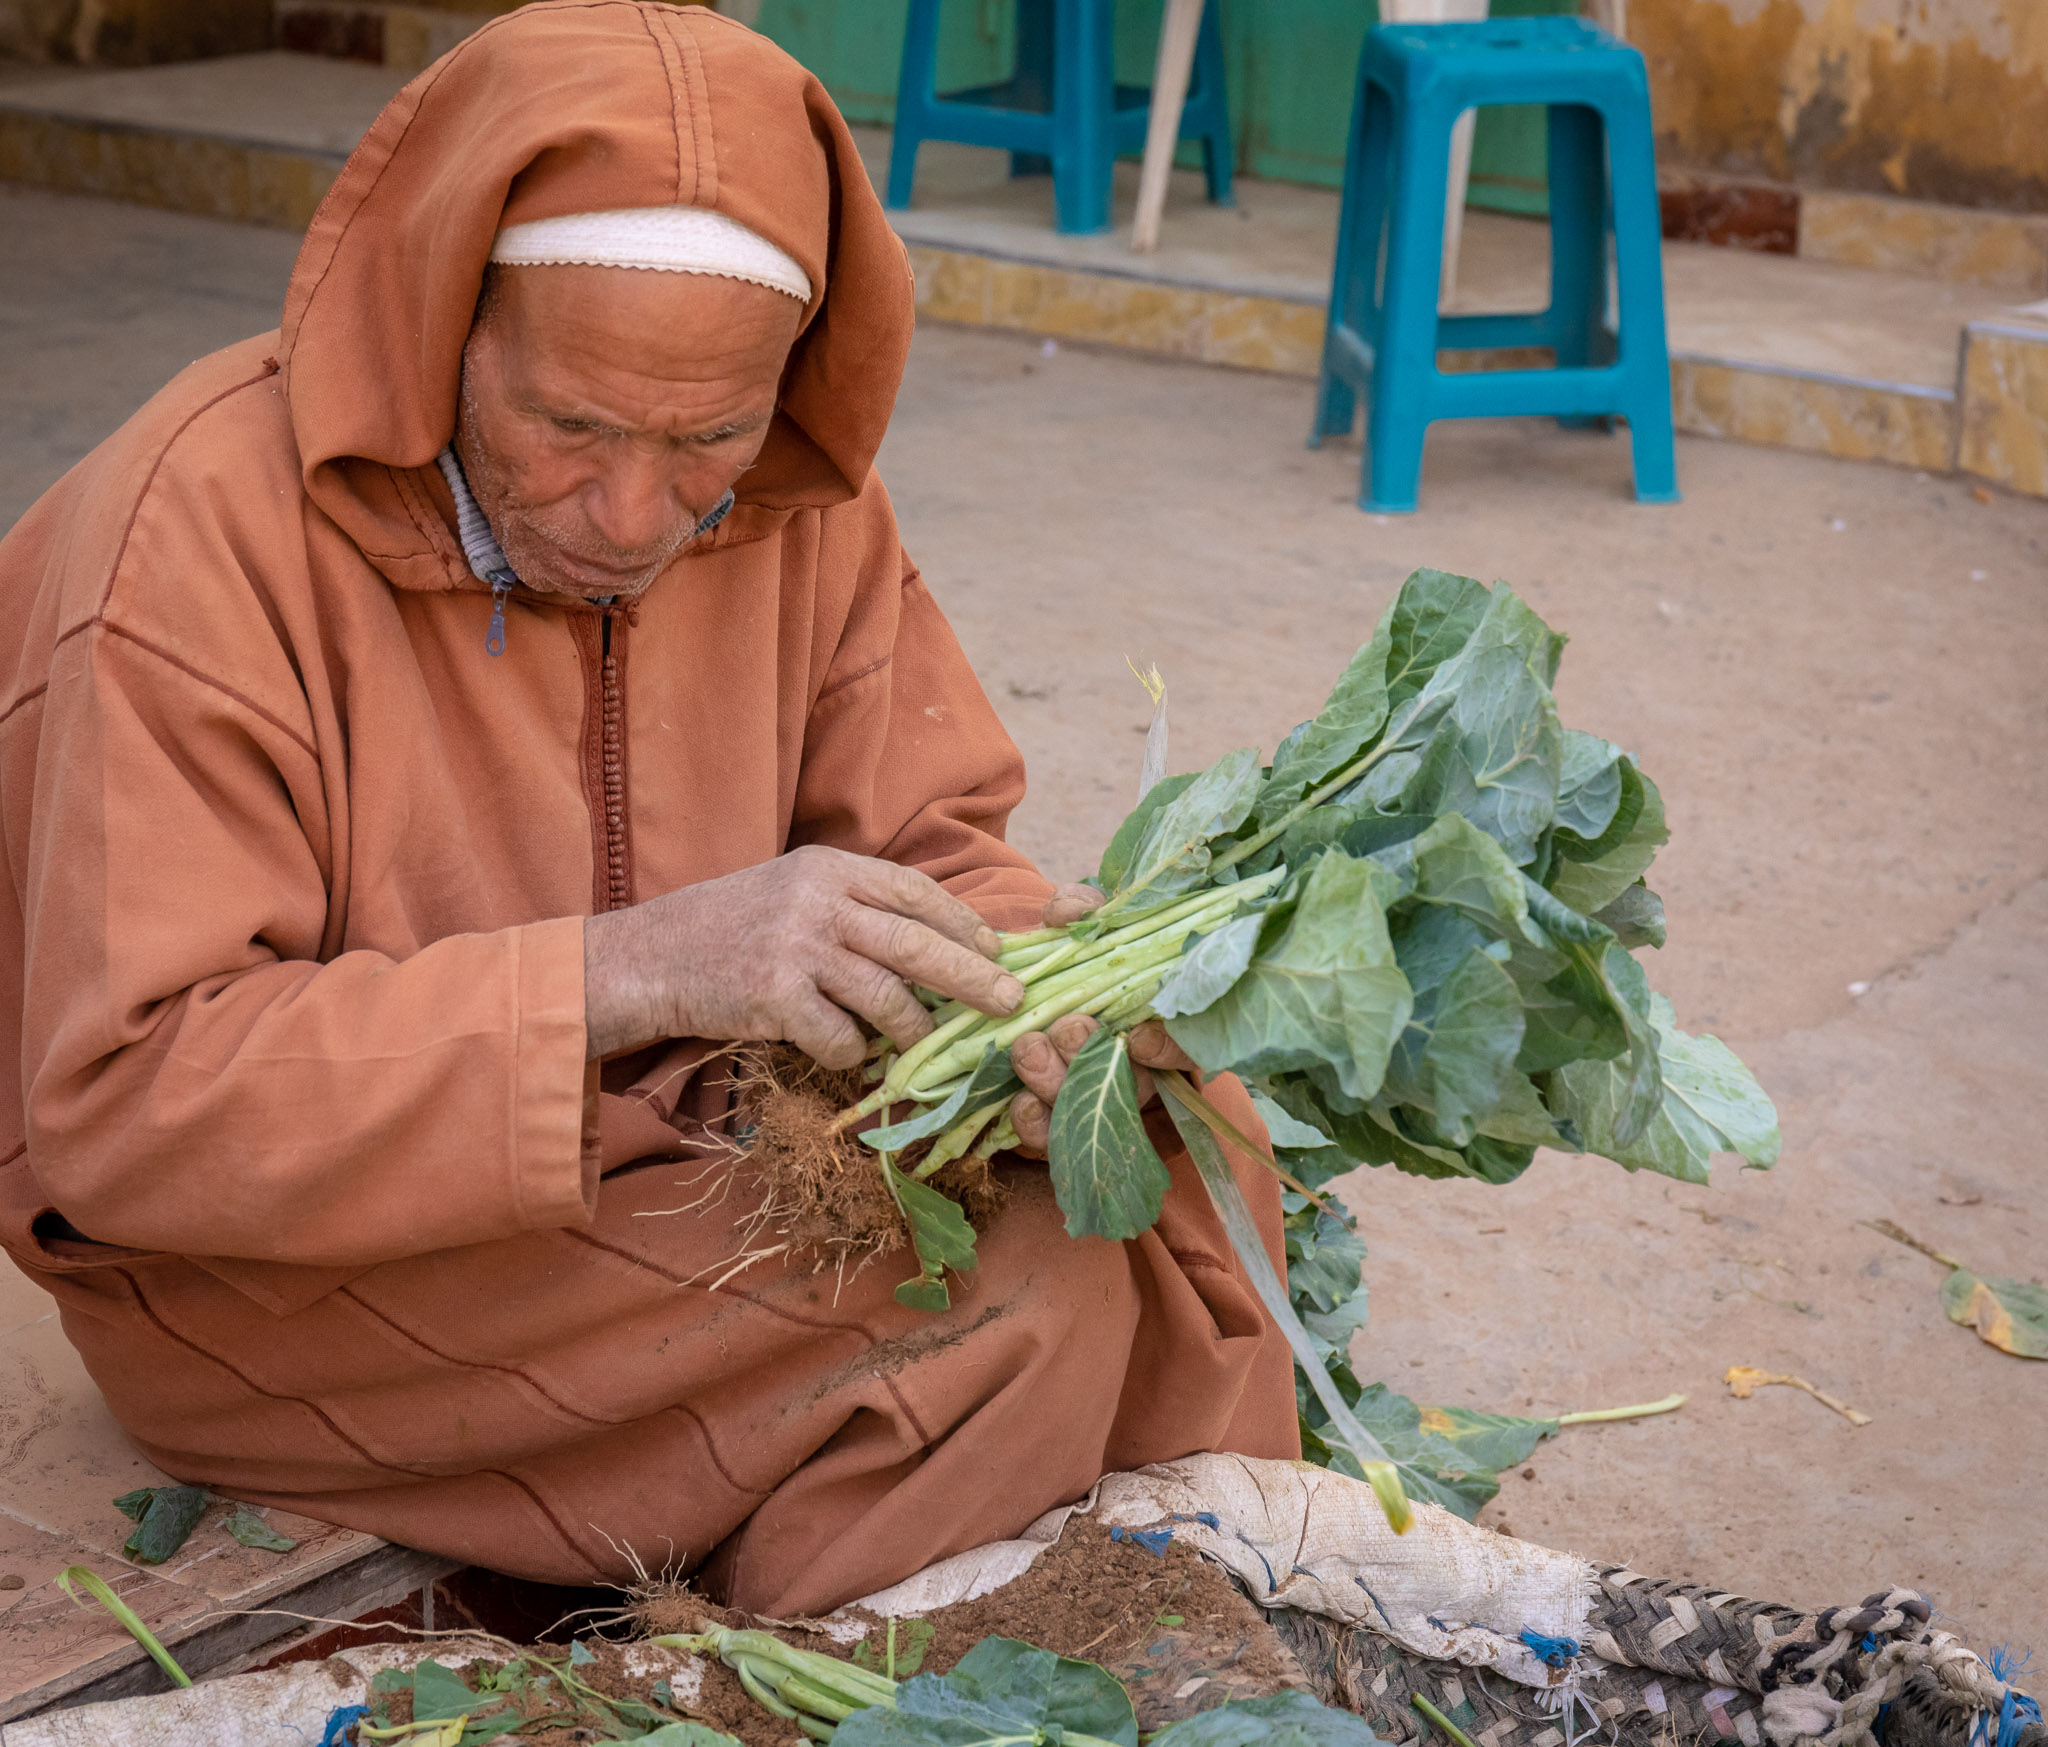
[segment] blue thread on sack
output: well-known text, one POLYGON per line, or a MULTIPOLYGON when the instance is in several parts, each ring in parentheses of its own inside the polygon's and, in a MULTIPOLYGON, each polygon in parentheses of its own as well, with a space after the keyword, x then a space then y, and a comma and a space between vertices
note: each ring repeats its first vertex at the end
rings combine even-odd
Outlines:
POLYGON ((1271 1566, 1264 1552, 1239 1530, 1237 1537, 1240 1542, 1252 1550, 1259 1559, 1266 1573, 1267 1591, 1269 1595, 1276 1593, 1279 1587, 1271 1566))
POLYGON ((1176 1522, 1194 1522, 1220 1533, 1222 1525, 1216 1513, 1204 1511, 1192 1514, 1174 1513, 1169 1520, 1176 1522))
POLYGON ((1994 1747, 2017 1747, 2021 1732, 2029 1723, 2040 1721, 2042 1713, 2039 1701, 2015 1690, 2012 1683, 2019 1678, 2032 1659, 2030 1652, 2016 1654, 2007 1646, 1998 1646, 1990 1655, 1989 1664, 1993 1677, 2007 1684, 2007 1692, 2000 1710, 1994 1747))
POLYGON ((357 1724, 371 1713, 367 1705, 337 1706, 327 1718, 317 1747, 345 1747, 357 1724))
POLYGON ((1362 1577, 1355 1577, 1354 1581, 1366 1594, 1382 1618, 1391 1626, 1392 1622, 1391 1617, 1377 1596, 1365 1582, 1362 1577))
POLYGON ((1173 1531, 1169 1528, 1142 1531, 1111 1527, 1110 1534, 1113 1541, 1130 1541, 1157 1557, 1164 1558, 1167 1547, 1171 1543, 1173 1531))
POLYGON ((1565 1668, 1580 1654, 1580 1644, 1570 1637, 1554 1637, 1526 1628, 1520 1635, 1520 1641, 1541 1661, 1551 1668, 1565 1668))

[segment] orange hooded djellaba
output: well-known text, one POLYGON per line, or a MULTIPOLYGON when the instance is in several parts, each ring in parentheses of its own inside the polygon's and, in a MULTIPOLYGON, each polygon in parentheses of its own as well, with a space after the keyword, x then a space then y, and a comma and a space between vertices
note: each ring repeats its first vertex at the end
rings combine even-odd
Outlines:
MULTIPOLYGON (((632 1554, 772 1615, 820 1611, 1020 1527, 1109 1471, 1207 1449, 1296 1454, 1292 1370, 1183 1154, 1158 1227, 1128 1244, 1066 1237, 1041 1165, 1003 1163, 1009 1198, 939 1316, 895 1304, 902 1255, 842 1280, 784 1255, 723 1278, 749 1198, 673 1213, 725 1110, 715 1047, 685 1042, 586 1067, 581 918, 820 843, 921 868, 999 927, 1033 926, 1049 885, 1002 837, 1023 769, 914 565, 874 468, 912 333, 913 280, 834 105, 795 61, 728 19, 642 0, 548 0, 491 23, 405 88, 370 129, 309 229, 279 330, 194 363, 50 491, 0 545, 1 1045, 21 1069, 0 1091, 0 1243, 60 1304, 64 1328, 136 1445, 174 1476, 513 1574, 571 1584, 628 1579, 632 1554), (816 286, 767 445, 730 514, 627 606, 513 594, 500 658, 486 652, 491 596, 466 567, 436 457, 455 427, 459 361, 494 233, 506 223, 663 203, 716 208, 793 254, 816 286)), ((1238 1162, 1277 1258, 1280 1208, 1268 1174, 1238 1162)), ((1217 1093, 1247 1129, 1249 1101, 1227 1081, 1217 1093)))

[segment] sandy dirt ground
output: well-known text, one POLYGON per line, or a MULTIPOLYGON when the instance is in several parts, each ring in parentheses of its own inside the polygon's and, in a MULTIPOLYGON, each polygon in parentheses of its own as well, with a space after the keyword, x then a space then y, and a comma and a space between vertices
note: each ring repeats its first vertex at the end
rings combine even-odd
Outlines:
MULTIPOLYGON (((1640 507, 1628 498, 1625 442, 1529 422, 1438 427, 1417 517, 1379 519, 1356 510, 1357 444, 1305 451, 1306 384, 937 328, 921 333, 883 462, 910 545, 1031 764, 1032 787, 1013 834, 1057 876, 1080 875, 1131 801, 1148 705, 1124 661, 1158 662, 1172 685, 1176 769, 1279 736, 1314 707, 1406 573, 1423 562, 1511 582, 1572 639, 1559 688, 1566 720, 1628 745, 1664 787, 1674 838, 1652 877, 1670 909, 1671 943, 1649 966, 1688 1028, 1718 1033, 1754 1064, 1783 1113, 1784 1162, 1768 1176, 1723 1165, 1704 1191, 1550 1155, 1506 1190, 1364 1173, 1344 1185, 1368 1235, 1374 1311, 1359 1366, 1421 1400, 1545 1414, 1689 1393, 1681 1413, 1637 1425, 1567 1430, 1509 1482, 1485 1518, 1531 1538, 1778 1600, 1832 1604, 1899 1581, 1921 1588, 1978 1642, 2048 1646, 2048 1365, 2006 1358, 1942 1318, 1939 1267, 1858 1224, 1886 1217, 1989 1272, 2048 1276, 2048 1180, 2039 1157, 2048 1081, 2048 831, 2042 817, 2048 733, 2048 506, 1901 471, 1681 438, 1682 506, 1640 507), (1786 1388, 1733 1401, 1719 1379, 1735 1363, 1797 1373, 1872 1416, 1862 1429, 1786 1388)), ((273 320, 294 240, 274 232, 0 189, 0 525, 183 362, 273 320)))

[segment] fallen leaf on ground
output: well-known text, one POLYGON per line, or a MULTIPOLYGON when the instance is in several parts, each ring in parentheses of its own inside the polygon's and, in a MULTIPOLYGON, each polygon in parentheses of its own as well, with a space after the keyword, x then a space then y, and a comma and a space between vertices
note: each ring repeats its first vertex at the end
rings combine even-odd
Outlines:
POLYGON ((1977 1276, 1966 1268, 1956 1268, 1944 1282, 1941 1290, 1944 1309, 1953 1322, 1972 1329, 1987 1343, 2012 1356, 2039 1360, 2048 1359, 2048 1289, 1996 1276, 1977 1276))
POLYGON ((1733 1366, 1726 1373, 1724 1379, 1736 1399, 1748 1399, 1757 1388, 1767 1386, 1785 1386, 1803 1391, 1856 1426, 1871 1424, 1871 1417, 1850 1406, 1795 1375, 1770 1373, 1753 1367, 1733 1366))
POLYGON ((1941 1286, 1941 1301, 1946 1314, 1956 1324, 1973 1329, 1987 1344, 2014 1357, 2048 1360, 2048 1288, 1995 1275, 1978 1275, 1963 1263, 1913 1236, 1891 1221, 1883 1219, 1861 1222, 1893 1241, 1916 1250, 1952 1271, 1941 1286))
POLYGON ((245 1506, 240 1506, 221 1524, 227 1534, 244 1547, 283 1554, 293 1551, 299 1545, 296 1540, 275 1530, 261 1517, 245 1506))

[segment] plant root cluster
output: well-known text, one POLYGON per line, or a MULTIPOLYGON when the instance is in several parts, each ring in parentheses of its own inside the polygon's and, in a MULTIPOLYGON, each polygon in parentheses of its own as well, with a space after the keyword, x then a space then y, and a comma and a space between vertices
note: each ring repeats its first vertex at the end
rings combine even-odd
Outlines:
MULTIPOLYGON (((736 1156, 730 1168, 760 1192, 755 1208, 739 1221, 746 1257, 760 1258, 772 1253, 810 1257, 816 1270, 834 1269, 843 1277, 910 1244, 909 1228, 884 1175, 882 1157, 834 1120, 865 1091, 862 1069, 827 1070, 790 1044, 777 1043, 743 1048, 733 1057, 731 1141, 736 1156)), ((959 1203, 975 1228, 982 1229, 1006 1199, 988 1161, 971 1156, 949 1162, 928 1183, 959 1203)), ((897 1169, 908 1170, 932 1143, 923 1141, 894 1156, 897 1169)))

